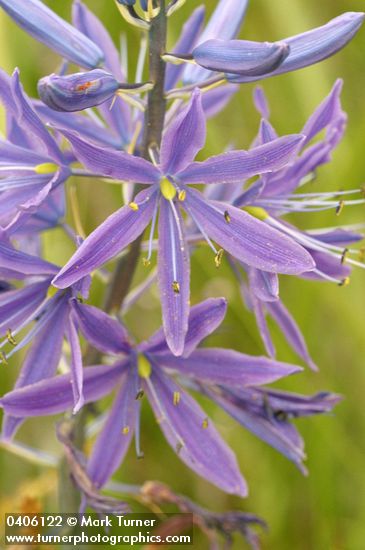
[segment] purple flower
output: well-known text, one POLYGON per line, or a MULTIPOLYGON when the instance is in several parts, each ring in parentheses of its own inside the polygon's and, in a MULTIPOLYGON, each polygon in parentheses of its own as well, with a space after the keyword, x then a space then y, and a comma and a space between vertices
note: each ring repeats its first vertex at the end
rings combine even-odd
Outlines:
POLYGON ((0 98, 7 111, 7 140, 0 140, 0 191, 1 195, 0 218, 1 226, 6 227, 9 223, 14 224, 18 218, 34 213, 52 191, 65 181, 70 173, 67 158, 36 113, 22 88, 17 69, 11 78, 0 70, 0 98))
MULTIPOLYGON (((85 369, 84 382, 85 402, 93 401, 107 394, 117 385, 117 393, 111 410, 90 456, 87 471, 95 487, 102 487, 114 473, 123 459, 134 434, 136 439, 137 454, 141 456, 140 443, 140 399, 146 394, 159 424, 167 440, 178 455, 191 469, 225 491, 243 496, 247 495, 247 487, 239 472, 235 458, 201 408, 174 380, 173 375, 182 376, 204 386, 221 384, 233 390, 269 383, 299 371, 298 367, 282 363, 262 357, 252 357, 230 350, 212 348, 196 349, 200 342, 218 326, 224 317, 226 304, 224 299, 210 299, 191 309, 183 357, 176 358, 170 353, 162 328, 149 340, 124 351, 122 360, 111 366, 98 366, 85 369)), ((2 397, 1 404, 5 413, 14 417, 34 416, 58 413, 72 407, 73 399, 69 375, 63 375, 15 390, 2 397)), ((104 351, 115 354, 117 341, 114 334, 104 342, 104 351)), ((78 312, 81 330, 86 330, 82 323, 82 315, 78 312)), ((75 310, 81 306, 75 301, 75 310)))
MULTIPOLYGON (((220 264, 223 250, 218 250, 210 240, 213 239, 228 252, 249 265, 272 272, 296 273, 310 270, 315 266, 309 255, 303 248, 242 210, 223 203, 205 200, 200 192, 191 188, 188 184, 221 184, 238 183, 250 176, 279 169, 288 163, 294 156, 303 138, 298 135, 288 136, 249 151, 234 151, 213 157, 203 162, 192 162, 205 141, 205 122, 200 93, 197 89, 186 108, 177 116, 164 133, 158 160, 154 158, 154 163, 123 153, 99 148, 68 132, 63 132, 69 140, 78 159, 91 171, 130 183, 140 183, 148 185, 148 189, 139 193, 132 202, 113 214, 90 235, 54 280, 54 284, 60 288, 67 287, 110 259, 140 235, 152 219, 151 242, 159 209, 159 248, 158 252, 159 280, 166 338, 173 352, 178 355, 183 351, 189 308, 189 254, 184 232, 181 210, 183 208, 199 228, 214 252, 216 265, 220 264)), ((151 258, 151 249, 146 260, 151 258)))

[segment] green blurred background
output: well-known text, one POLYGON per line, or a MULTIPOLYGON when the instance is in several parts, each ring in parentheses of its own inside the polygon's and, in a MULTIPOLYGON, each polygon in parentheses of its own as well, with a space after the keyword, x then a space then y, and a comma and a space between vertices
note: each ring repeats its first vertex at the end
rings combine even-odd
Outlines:
MULTIPOLYGON (((118 475, 119 480, 129 483, 141 483, 148 479, 158 479, 171 485, 172 489, 190 496, 199 503, 218 511, 237 508, 263 516, 269 522, 269 532, 262 537, 264 549, 274 550, 363 550, 365 546, 365 414, 365 373, 363 362, 365 347, 364 299, 365 273, 356 269, 347 288, 340 288, 329 283, 314 283, 281 277, 281 295, 301 326, 314 359, 320 367, 318 375, 308 371, 284 383, 280 387, 306 393, 329 390, 343 394, 346 399, 337 407, 335 415, 299 421, 298 425, 305 439, 310 476, 305 478, 283 457, 240 427, 218 409, 202 402, 227 441, 237 453, 241 468, 249 483, 250 495, 246 501, 225 495, 189 471, 176 457, 164 441, 148 408, 144 411, 142 443, 146 458, 137 462, 133 448, 118 475)), ((328 92, 336 78, 344 77, 343 105, 349 116, 349 126, 344 140, 336 152, 332 164, 321 169, 315 185, 324 190, 353 188, 363 184, 365 169, 365 102, 365 27, 346 49, 320 65, 263 82, 272 110, 272 121, 281 133, 299 132, 307 117, 328 92)), ((344 11, 365 9, 365 2, 358 0, 276 0, 256 0, 251 2, 241 36, 252 40, 277 40, 322 24, 344 11)), ((252 317, 242 308, 237 288, 226 265, 217 273, 205 249, 194 254, 192 270, 193 304, 209 296, 227 295, 230 306, 225 322, 208 344, 227 346, 256 355, 264 352, 252 317)), ((28 496, 46 494, 41 504, 49 511, 55 511, 57 506, 55 475, 0 449, 1 495, 0 512, 13 511, 28 496)), ((58 58, 19 29, 4 14, 0 13, 0 65, 9 72, 18 65, 27 93, 35 94, 37 80, 57 68, 58 58)), ((209 124, 209 138, 201 157, 220 152, 230 142, 238 147, 247 147, 255 134, 259 120, 251 101, 253 85, 244 85, 225 111, 209 124)), ((121 203, 120 188, 96 181, 82 181, 77 188, 84 224, 88 233, 121 203)), ((112 0, 86 0, 87 5, 101 17, 117 42, 121 31, 128 34, 130 68, 133 75, 139 44, 139 34, 120 19, 112 0)), ((161 323, 157 290, 153 288, 126 319, 138 340, 147 336, 161 323)), ((311 216, 297 215, 295 221, 301 228, 365 222, 365 207, 346 207, 338 219, 332 211, 311 216)), ((59 448, 52 431, 54 418, 28 422, 18 435, 23 441, 57 453, 59 448)), ((61 232, 51 231, 44 239, 46 256, 62 264, 70 255, 73 248, 61 232)), ((198 3, 190 0, 170 21, 170 44, 177 37, 184 19, 198 3)), ((19 364, 14 362, 0 372, 2 392, 11 389, 19 364)), ((297 361, 274 325, 273 332, 280 360, 297 361)), ((69 17, 71 1, 50 0, 46 3, 65 17, 69 17)), ((93 288, 94 303, 100 303, 102 287, 97 281, 93 288)), ((193 547, 206 548, 208 543, 199 538, 193 547)), ((205 0, 210 13, 217 1, 205 0)), ((237 540, 235 548, 243 548, 242 541, 237 540)))

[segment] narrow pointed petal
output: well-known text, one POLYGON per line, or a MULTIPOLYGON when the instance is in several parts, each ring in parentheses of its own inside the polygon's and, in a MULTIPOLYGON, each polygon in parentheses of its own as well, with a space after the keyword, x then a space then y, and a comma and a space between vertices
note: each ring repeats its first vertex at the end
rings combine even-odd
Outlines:
POLYGON ((77 319, 78 326, 85 337, 92 346, 105 353, 116 354, 127 353, 131 350, 127 331, 118 321, 101 310, 93 306, 80 303, 75 298, 71 302, 71 306, 77 319))
POLYGON ((255 386, 270 383, 278 380, 284 377, 302 371, 300 367, 280 362, 261 356, 257 357, 244 354, 228 349, 213 348, 195 349, 188 358, 174 357, 168 354, 158 356, 158 364, 166 369, 174 371, 183 376, 190 376, 205 383, 216 384, 240 388, 244 386, 255 386))
POLYGON ((82 139, 75 134, 65 130, 61 130, 72 146, 76 156, 81 163, 88 169, 94 173, 110 177, 131 183, 135 183, 152 184, 157 182, 161 176, 159 170, 153 166, 153 164, 141 158, 122 152, 102 148, 92 144, 82 139))
POLYGON ((31 313, 36 310, 41 303, 45 299, 49 285, 49 281, 43 281, 31 284, 23 288, 0 292, 0 334, 5 336, 7 329, 15 330, 20 323, 28 318, 31 313))
POLYGON ((262 118, 267 119, 269 119, 270 115, 270 110, 267 98, 263 89, 261 86, 256 86, 254 89, 253 94, 253 98, 255 107, 257 111, 258 111, 262 118))
MULTIPOLYGON (((176 44, 172 51, 173 54, 184 54, 191 52, 197 41, 204 20, 205 10, 205 6, 201 5, 196 8, 183 26, 179 40, 176 44)), ((184 65, 176 65, 168 63, 166 67, 165 89, 168 90, 176 86, 185 68, 184 65)))
MULTIPOLYGON (((61 355, 67 311, 68 308, 66 300, 62 300, 55 308, 53 313, 35 339, 32 346, 27 354, 15 386, 14 391, 16 391, 23 387, 32 385, 42 380, 48 379, 53 376, 56 371, 61 355)), ((23 418, 16 418, 5 414, 3 419, 2 434, 5 438, 11 439, 23 421, 23 418)))
POLYGON ((188 247, 183 232, 183 220, 177 205, 175 210, 178 221, 174 217, 171 204, 163 198, 160 202, 158 258, 158 278, 162 308, 163 324, 167 343, 172 352, 176 355, 181 355, 183 351, 186 333, 188 328, 189 304, 190 296, 190 259, 188 247))
POLYGON ((110 216, 88 236, 68 262, 53 280, 53 284, 59 288, 66 288, 90 273, 108 261, 139 236, 148 224, 152 217, 155 206, 156 195, 148 190, 138 194, 135 200, 138 205, 138 210, 134 210, 127 205, 118 210, 110 216))
POLYGON ((115 133, 111 129, 101 126, 82 114, 65 112, 54 111, 39 101, 33 100, 33 105, 36 111, 45 124, 50 124, 60 129, 65 129, 66 131, 77 132, 86 142, 90 140, 100 146, 106 148, 113 148, 121 151, 123 144, 123 140, 115 133))
POLYGON ((182 182, 192 184, 204 183, 207 184, 230 183, 243 183, 244 180, 255 175, 275 171, 287 165, 290 161, 294 159, 303 140, 303 136, 299 135, 292 135, 279 138, 271 142, 254 148, 248 151, 233 151, 214 156, 202 162, 194 162, 183 171, 176 175, 182 182))
POLYGON ((267 303, 266 306, 270 315, 279 326, 285 337, 288 342, 294 350, 308 365, 313 370, 318 370, 318 368, 311 358, 303 336, 297 324, 294 319, 281 301, 267 303))
POLYGON ((137 385, 136 374, 129 372, 123 376, 121 385, 109 414, 101 432, 97 439, 88 462, 87 471, 95 486, 99 488, 103 486, 111 477, 121 464, 127 451, 133 436, 138 410, 139 402, 135 399, 137 385))
POLYGON ((201 93, 199 89, 195 89, 192 95, 190 102, 168 127, 163 135, 162 139, 160 155, 161 163, 161 169, 165 175, 171 175, 181 171, 189 165, 205 144, 206 136, 206 126, 205 117, 202 105, 201 93))
POLYGON ((78 65, 91 69, 99 65, 103 59, 103 55, 100 49, 94 43, 51 10, 39 0, 0 0, 0 5, 18 25, 37 40, 43 43, 70 61, 78 65))
POLYGON ((183 462, 194 471, 224 491, 242 496, 247 496, 247 486, 240 473, 235 456, 223 440, 198 404, 185 392, 171 380, 160 372, 154 372, 150 379, 154 389, 153 394, 150 389, 150 385, 145 385, 148 396, 159 424, 167 440, 183 462), (178 404, 174 406, 174 395, 175 391, 181 396, 178 404), (154 394, 159 398, 157 404, 154 394))
POLYGON ((276 350, 271 336, 266 317, 265 313, 264 304, 255 296, 251 294, 252 305, 252 309, 255 316, 256 324, 266 351, 267 355, 272 358, 275 358, 276 354, 276 350))
POLYGON ((67 334, 67 338, 69 342, 71 351, 70 356, 71 383, 74 399, 73 414, 76 414, 82 407, 84 403, 83 386, 83 370, 82 353, 76 324, 71 313, 66 328, 67 334))
POLYGON ((125 76, 122 72, 121 65, 118 52, 108 32, 101 22, 88 8, 84 3, 79 0, 74 0, 72 8, 72 17, 74 26, 84 35, 90 39, 95 44, 99 47, 103 54, 105 61, 105 65, 119 80, 125 80, 125 76))
POLYGON ((18 250, 7 244, 0 242, 0 269, 5 269, 21 273, 23 275, 53 275, 58 272, 58 267, 40 258, 25 253, 18 250))
POLYGON ((74 73, 70 75, 60 76, 56 74, 52 74, 41 79, 38 83, 38 92, 39 96, 44 103, 53 110, 69 112, 78 111, 94 107, 114 97, 120 86, 119 82, 111 74, 99 69, 86 72, 74 73))
MULTIPOLYGON (((298 35, 282 40, 290 47, 290 52, 288 56, 280 66, 276 70, 269 74, 262 76, 264 78, 300 69, 317 63, 333 55, 345 46, 355 35, 361 26, 364 20, 364 14, 360 12, 347 12, 333 19, 323 26, 319 27, 298 35)), ((257 80, 257 77, 251 77, 228 75, 229 80, 236 82, 245 82, 257 80)))
POLYGON ((16 102, 18 110, 17 121, 33 141, 35 140, 39 146, 40 150, 60 164, 64 164, 64 158, 62 153, 53 137, 52 137, 35 111, 29 99, 25 94, 19 78, 19 71, 15 69, 12 79, 13 96, 16 102))
POLYGON ((302 134, 306 136, 306 139, 303 146, 313 139, 315 136, 334 122, 340 117, 344 116, 341 106, 340 96, 344 82, 339 78, 335 83, 330 93, 321 103, 308 120, 303 129, 302 134))
MULTIPOLYGON (((199 44, 212 39, 232 40, 237 35, 244 18, 248 4, 248 0, 220 0, 198 41, 199 44)), ((198 66, 188 65, 185 70, 183 76, 184 83, 197 83, 207 79, 211 75, 210 71, 198 66)), ((192 44, 190 48, 182 53, 190 53, 192 48, 196 44, 192 44)))
POLYGON ((289 47, 283 42, 274 43, 256 42, 241 40, 226 40, 216 39, 207 41, 202 43, 193 50, 192 55, 197 64, 207 69, 214 71, 219 71, 242 76, 260 76, 271 72, 278 68, 289 54, 289 47))
POLYGON ((187 207, 192 211, 195 218, 201 225, 209 236, 213 239, 224 249, 233 256, 250 266, 266 271, 274 273, 296 274, 312 270, 314 266, 314 262, 311 256, 305 249, 283 234, 269 227, 262 221, 239 209, 221 203, 205 201, 197 190, 189 189, 185 202, 187 207), (229 213, 230 223, 226 221, 225 211, 229 213))
MULTIPOLYGON (((227 308, 227 301, 223 298, 210 298, 194 306, 190 310, 188 325, 188 330, 186 335, 183 356, 188 357, 205 338, 216 330, 223 320, 225 316, 227 308)), ((169 352, 169 348, 167 347, 163 330, 160 330, 141 346, 141 349, 146 352, 156 354, 169 352)))
MULTIPOLYGON (((343 263, 342 264, 340 259, 335 257, 331 256, 324 252, 320 252, 313 250, 309 250, 316 264, 316 270, 317 270, 331 277, 340 281, 350 276, 351 272, 350 266, 343 263)), ((314 280, 324 280, 319 273, 309 272, 307 273, 303 273, 301 276, 307 279, 314 280)))
POLYGON ((249 278, 250 288, 257 298, 265 302, 270 301, 277 301, 279 294, 279 283, 277 274, 273 273, 270 273, 252 268, 249 271, 249 278))
MULTIPOLYGON (((74 399, 71 384, 71 374, 65 374, 35 383, 25 387, 11 391, 0 399, 0 406, 4 409, 5 413, 18 417, 44 416, 45 415, 57 414, 72 409, 74 403, 74 399)), ((100 399, 112 391, 127 365, 127 362, 108 366, 101 365, 86 368, 84 376, 84 391, 85 403, 96 401, 100 399)))

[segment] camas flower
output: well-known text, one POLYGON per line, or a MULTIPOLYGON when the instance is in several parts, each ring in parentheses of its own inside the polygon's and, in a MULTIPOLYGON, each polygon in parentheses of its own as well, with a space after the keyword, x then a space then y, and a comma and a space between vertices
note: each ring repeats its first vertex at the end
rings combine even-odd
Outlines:
MULTIPOLYGON (((141 457, 140 440, 140 399, 146 394, 159 424, 168 442, 182 460, 194 471, 225 491, 243 496, 247 494, 246 484, 239 472, 235 458, 201 408, 174 380, 173 375, 186 377, 205 386, 220 384, 233 390, 269 383, 299 371, 298 367, 261 357, 253 357, 229 350, 212 348, 196 349, 200 342, 220 324, 225 314, 226 304, 224 299, 210 299, 192 308, 190 313, 188 330, 183 357, 177 358, 170 353, 162 328, 149 340, 134 347, 130 346, 125 331, 117 321, 109 325, 104 346, 105 351, 114 354, 118 351, 123 357, 112 366, 98 366, 85 368, 84 393, 86 402, 101 398, 117 386, 117 393, 112 408, 92 451, 88 464, 87 471, 94 485, 99 488, 105 484, 121 463, 135 433, 137 454, 141 457)), ((16 417, 37 416, 62 412, 71 407, 73 399, 70 384, 70 375, 63 375, 15 390, 5 395, 0 402, 6 414, 16 417)), ((84 329, 84 316, 79 312, 80 329, 84 329)))
MULTIPOLYGON (((132 202, 113 214, 90 235, 54 280, 55 287, 63 288, 69 286, 116 255, 131 242, 138 237, 152 219, 151 242, 159 208, 159 280, 166 338, 173 352, 179 355, 183 349, 189 309, 189 254, 184 232, 181 206, 186 211, 199 228, 214 252, 216 265, 220 264, 223 250, 217 250, 210 240, 213 239, 229 253, 250 265, 272 272, 295 273, 311 270, 314 265, 308 253, 300 246, 273 230, 246 212, 221 203, 206 201, 199 191, 193 189, 187 184, 200 184, 237 183, 250 176, 278 169, 290 161, 302 140, 301 135, 288 136, 250 151, 234 151, 211 158, 203 162, 192 161, 205 142, 205 119, 198 89, 193 95, 189 104, 175 119, 165 131, 162 141, 159 161, 154 163, 123 153, 99 148, 68 132, 63 132, 70 142, 78 159, 91 171, 131 183, 147 184, 149 188, 139 193, 132 202)), ((149 263, 151 250, 146 258, 149 263)))

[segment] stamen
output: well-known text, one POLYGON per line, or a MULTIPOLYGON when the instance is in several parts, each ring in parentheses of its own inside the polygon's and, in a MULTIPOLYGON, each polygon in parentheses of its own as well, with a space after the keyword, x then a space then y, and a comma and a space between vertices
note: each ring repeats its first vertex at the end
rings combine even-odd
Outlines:
POLYGON ((216 268, 219 268, 221 266, 222 260, 224 254, 224 250, 223 249, 219 249, 221 250, 218 250, 217 254, 216 254, 214 259, 216 268))
POLYGON ((142 258, 142 262, 144 267, 149 267, 151 265, 151 261, 150 260, 146 258, 142 258))
POLYGON ((161 193, 165 199, 169 200, 173 200, 175 198, 177 191, 175 187, 167 178, 163 178, 160 182, 160 189, 161 193))
POLYGON ((69 188, 69 193, 71 210, 74 221, 76 231, 83 240, 87 237, 82 224, 80 211, 78 198, 77 197, 77 192, 76 187, 73 183, 69 188))
POLYGON ((205 418, 202 423, 202 425, 203 429, 207 429, 209 426, 209 419, 207 418, 205 418))
POLYGON ((123 436, 124 435, 128 435, 130 431, 130 430, 129 426, 125 426, 122 431, 123 436))
POLYGON ((138 356, 137 367, 139 376, 144 379, 148 379, 150 377, 152 370, 151 364, 145 356, 146 355, 140 355, 138 356))
POLYGON ((143 389, 139 389, 135 397, 135 400, 139 400, 143 398, 144 396, 144 391, 143 389))
POLYGON ((176 391, 175 393, 174 391, 173 398, 173 402, 174 406, 177 406, 179 404, 181 397, 181 396, 180 392, 176 391))
POLYGON ((346 259, 346 255, 349 253, 349 249, 347 248, 346 247, 343 251, 342 255, 341 256, 341 264, 344 264, 346 259))
POLYGON ((228 224, 229 223, 231 222, 231 218, 228 211, 226 210, 225 209, 224 216, 225 220, 228 224))
POLYGON ((138 211, 139 209, 139 208, 138 204, 134 202, 131 202, 127 205, 134 211, 138 211))
POLYGON ((350 283, 350 277, 347 277, 343 279, 339 284, 339 286, 344 287, 349 285, 350 283))
POLYGON ((175 294, 180 294, 180 286, 178 282, 177 281, 173 281, 172 284, 172 288, 175 294))
POLYGON ((152 256, 153 245, 153 235, 154 235, 157 218, 158 208, 159 201, 157 199, 156 202, 152 219, 148 244, 148 251, 147 258, 143 259, 143 264, 146 268, 147 267, 151 264, 150 260, 152 256))
POLYGON ((142 450, 141 449, 141 426, 140 409, 140 405, 139 403, 135 424, 135 449, 137 457, 137 459, 142 459, 144 458, 144 454, 142 450))
POLYGON ((7 357, 6 356, 4 352, 0 351, 0 363, 5 363, 3 364, 8 365, 7 357))
POLYGON ((7 339, 8 341, 11 345, 15 346, 17 345, 17 341, 15 339, 12 334, 11 329, 8 329, 6 332, 7 339))
POLYGON ((137 121, 135 125, 135 128, 130 142, 127 148, 128 155, 129 154, 133 154, 135 150, 138 139, 142 128, 142 124, 141 121, 137 121))
MULTIPOLYGON (((216 256, 218 252, 218 251, 207 234, 204 229, 197 220, 192 212, 190 208, 188 209, 187 209, 190 216, 196 225, 203 236, 207 243, 213 251, 216 256)), ((220 210, 219 213, 221 213, 220 210)))
POLYGON ((345 204, 344 200, 340 200, 337 207, 336 208, 336 212, 335 210, 336 216, 339 216, 341 213, 344 207, 344 203, 345 204))
POLYGON ((185 190, 181 190, 178 194, 178 200, 182 202, 185 201, 186 197, 186 192, 185 190))

